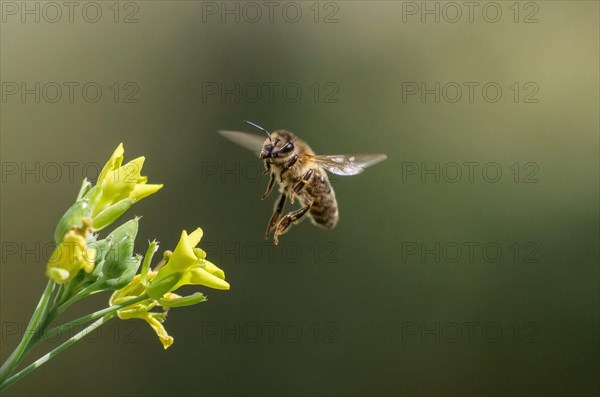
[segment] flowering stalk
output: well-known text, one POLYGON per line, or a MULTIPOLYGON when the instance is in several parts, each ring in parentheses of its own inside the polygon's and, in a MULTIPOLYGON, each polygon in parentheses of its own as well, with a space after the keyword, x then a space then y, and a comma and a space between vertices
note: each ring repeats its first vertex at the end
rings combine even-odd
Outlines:
POLYGON ((14 369, 17 366, 23 355, 26 351, 31 340, 40 322, 44 319, 46 312, 55 284, 50 279, 33 314, 21 341, 17 347, 2 366, 0 369, 0 384, 2 384, 4 380, 14 369))
POLYGON ((116 228, 101 240, 98 232, 110 226, 138 201, 160 190, 163 184, 147 184, 148 178, 140 175, 145 158, 140 157, 123 165, 124 151, 122 143, 117 148, 102 170, 95 185, 84 179, 74 204, 66 211, 56 227, 54 238, 57 245, 47 264, 46 273, 49 280, 21 341, 0 369, 0 390, 5 389, 57 355, 112 318, 145 320, 156 332, 165 349, 172 345, 174 339, 168 334, 163 325, 167 312, 171 308, 196 304, 206 300, 205 296, 198 292, 188 296, 179 296, 174 292, 182 285, 202 285, 217 289, 229 289, 223 271, 207 260, 204 251, 196 247, 203 235, 200 228, 189 235, 184 231, 174 252, 166 251, 161 262, 155 269, 151 270, 151 263, 159 243, 152 241, 144 257, 133 252, 140 218, 135 217, 116 228), (74 303, 91 295, 106 291, 112 291, 108 307, 50 329, 49 325, 74 303), (56 348, 15 374, 18 366, 35 345, 47 338, 93 321, 94 322, 56 348))
POLYGON ((36 335, 27 347, 26 352, 40 342, 45 340, 81 325, 88 323, 109 314, 113 314, 118 310, 137 303, 148 298, 146 295, 141 296, 115 306, 110 306, 104 309, 91 313, 48 330, 41 334, 36 335))

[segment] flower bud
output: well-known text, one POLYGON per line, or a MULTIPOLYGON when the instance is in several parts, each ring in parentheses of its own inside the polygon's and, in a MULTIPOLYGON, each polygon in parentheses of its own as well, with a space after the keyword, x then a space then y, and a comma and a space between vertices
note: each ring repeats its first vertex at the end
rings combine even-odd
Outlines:
POLYGON ((61 243, 68 232, 75 227, 78 228, 83 228, 83 219, 90 216, 90 207, 88 198, 78 200, 67 210, 58 223, 54 235, 55 241, 57 245, 61 243))
POLYGON ((117 228, 106 238, 110 245, 100 265, 102 269, 97 284, 99 289, 113 289, 120 288, 128 283, 134 277, 141 262, 141 257, 132 257, 133 253, 135 239, 137 234, 140 219, 136 217, 117 228))
POLYGON ((99 289, 104 290, 110 289, 111 290, 117 290, 125 286, 130 283, 135 276, 138 270, 141 263, 142 258, 138 256, 127 258, 123 263, 123 271, 119 274, 114 277, 106 276, 105 278, 99 279, 99 289))
POLYGON ((168 294, 163 298, 157 300, 162 306, 171 308, 178 307, 189 306, 197 304, 206 301, 207 299, 205 295, 199 292, 198 292, 191 295, 183 297, 174 294, 170 294, 178 297, 174 298, 168 298, 169 294, 168 294))
POLYGON ((82 268, 87 273, 92 272, 94 266, 96 251, 94 248, 89 248, 86 244, 86 240, 82 235, 72 229, 64 236, 63 240, 56 248, 52 254, 47 264, 46 275, 57 283, 63 283, 67 282, 77 275, 82 268))
POLYGON ((118 242, 126 238, 133 242, 137 235, 139 224, 140 217, 135 217, 115 229, 107 236, 107 240, 108 240, 114 243, 118 242))
MULTIPOLYGON (((122 166, 124 155, 124 149, 121 143, 114 152, 111 157, 100 172, 96 186, 89 191, 88 195, 91 201, 91 212, 94 219, 108 208, 127 198, 132 200, 131 204, 144 198, 160 190, 164 186, 161 184, 148 184, 147 177, 141 175, 145 157, 139 157, 122 166)), ((105 227, 108 223, 104 224, 99 221, 94 226, 98 228, 105 227)))
POLYGON ((89 191, 91 190, 92 186, 92 184, 86 179, 88 178, 84 178, 82 185, 78 194, 77 199, 78 200, 86 196, 89 191))
POLYGON ((99 213, 93 218, 92 223, 92 227, 97 231, 102 229, 108 226, 118 219, 122 215, 134 204, 134 199, 129 198, 125 198, 111 205, 99 213))
POLYGON ((92 248, 96 250, 95 266, 93 272, 87 275, 88 279, 94 280, 98 279, 102 274, 102 269, 105 257, 108 251, 112 245, 110 240, 106 239, 98 240, 88 241, 88 247, 92 248))

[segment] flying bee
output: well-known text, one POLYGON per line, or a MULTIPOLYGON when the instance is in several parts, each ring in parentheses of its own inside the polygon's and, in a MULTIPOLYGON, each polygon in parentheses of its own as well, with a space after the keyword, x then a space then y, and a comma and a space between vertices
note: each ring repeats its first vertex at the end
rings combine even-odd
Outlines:
POLYGON ((265 238, 269 237, 271 230, 277 225, 274 232, 274 244, 278 244, 280 235, 286 232, 291 225, 301 220, 306 213, 314 224, 329 229, 335 228, 339 215, 336 197, 325 170, 338 175, 354 175, 362 172, 365 168, 387 159, 385 154, 360 154, 316 155, 309 145, 287 130, 278 130, 271 132, 249 121, 244 122, 266 133, 266 139, 259 135, 242 132, 228 131, 218 131, 221 135, 235 143, 258 154, 260 159, 265 161, 265 173, 270 173, 270 180, 262 199, 266 199, 273 189, 275 182, 279 184, 281 196, 276 204, 265 233, 265 238), (293 205, 296 196, 302 207, 289 213, 281 218, 287 196, 293 205))

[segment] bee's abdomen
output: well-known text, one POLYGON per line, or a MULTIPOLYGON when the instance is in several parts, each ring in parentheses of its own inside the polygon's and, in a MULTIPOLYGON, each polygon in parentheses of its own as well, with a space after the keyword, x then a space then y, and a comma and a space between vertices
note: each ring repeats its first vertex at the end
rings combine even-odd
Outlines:
POLYGON ((314 223, 325 228, 330 229, 334 228, 338 222, 339 216, 338 212, 337 203, 334 196, 333 200, 326 205, 320 205, 316 203, 310 208, 309 215, 314 223))
POLYGON ((329 182, 326 176, 322 177, 319 176, 311 181, 311 183, 306 187, 310 195, 313 199, 313 203, 309 211, 309 215, 313 222, 315 224, 328 229, 334 228, 338 222, 339 216, 337 202, 334 191, 329 182))

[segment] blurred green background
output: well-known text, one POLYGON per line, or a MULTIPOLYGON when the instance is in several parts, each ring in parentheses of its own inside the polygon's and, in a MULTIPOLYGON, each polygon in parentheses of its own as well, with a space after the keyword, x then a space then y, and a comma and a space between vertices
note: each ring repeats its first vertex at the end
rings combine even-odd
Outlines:
MULTIPOLYGON (((146 155, 145 175, 166 188, 135 206, 127 215, 143 215, 137 250, 144 253, 147 239, 158 238, 162 249, 174 248, 182 229, 203 228, 208 256, 223 268, 232 287, 229 292, 206 290, 208 303, 172 311, 165 326, 176 341, 166 352, 146 323, 115 321, 90 340, 75 346, 3 393, 7 395, 593 395, 599 394, 598 153, 599 5, 592 1, 479 2, 470 23, 467 5, 458 1, 463 16, 454 23, 456 6, 441 2, 354 1, 277 3, 271 21, 264 3, 257 18, 254 7, 234 2, 156 1, 77 3, 71 23, 63 4, 61 20, 45 3, 26 2, 40 17, 22 15, 24 2, 2 2, 0 65, 3 94, 1 106, 1 285, 2 361, 19 341, 15 327, 24 327, 44 287, 45 251, 58 219, 73 200, 83 176, 93 177, 119 142, 124 142, 128 159, 146 155), (327 232, 305 222, 291 229, 277 249, 262 238, 276 195, 260 202, 268 179, 256 177, 261 162, 215 133, 220 129, 248 130, 244 118, 273 129, 285 128, 304 138, 318 153, 385 152, 390 159, 355 177, 332 177, 341 210, 339 227, 327 232), (82 86, 95 82, 103 91, 96 103, 82 98, 82 86), (440 98, 406 94, 408 88, 434 88, 440 82, 440 98), (488 163, 501 170, 502 174, 494 184, 480 173, 488 163), (11 90, 40 83, 40 100, 11 90), (63 87, 63 97, 53 104, 54 95, 52 81, 63 87), (65 82, 78 82, 71 104, 65 82), (478 83, 471 102, 465 82, 478 83), (479 164, 469 182, 467 161, 479 164), (462 86, 462 98, 453 103, 455 84, 462 86), (462 176, 452 183, 455 162, 462 168, 462 176), (432 14, 420 14, 424 8, 439 10, 439 23, 432 14), (426 172, 439 163, 439 181, 426 172), (503 93, 495 103, 490 99, 498 85, 503 93), (494 82, 486 98, 480 88, 494 82), (64 162, 74 162, 72 179, 64 162), (499 7, 499 21, 490 23, 499 7)), ((107 305, 104 294, 74 307, 72 317, 107 305)), ((40 355, 55 342, 33 352, 40 355)))

